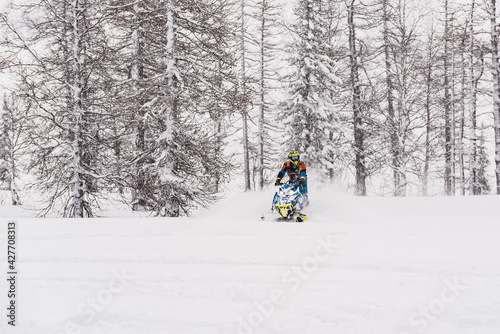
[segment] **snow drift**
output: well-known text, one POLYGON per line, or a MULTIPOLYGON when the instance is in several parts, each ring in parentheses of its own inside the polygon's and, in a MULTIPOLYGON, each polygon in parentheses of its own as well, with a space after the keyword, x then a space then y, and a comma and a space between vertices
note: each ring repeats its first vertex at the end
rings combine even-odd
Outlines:
POLYGON ((7 280, 0 280, 0 301, 4 314, 0 325, 1 333, 45 334, 73 333, 92 334, 115 333, 200 333, 367 334, 411 334, 415 333, 496 334, 500 331, 500 255, 498 196, 440 198, 357 198, 322 189, 311 190, 308 221, 304 223, 273 222, 268 216, 274 188, 261 193, 235 193, 210 210, 201 210, 191 218, 169 218, 120 217, 101 219, 35 219, 13 207, 1 206, 0 262, 6 273, 6 223, 12 217, 18 221, 18 316, 15 329, 7 324, 7 280), (264 212, 267 220, 259 219, 264 212))

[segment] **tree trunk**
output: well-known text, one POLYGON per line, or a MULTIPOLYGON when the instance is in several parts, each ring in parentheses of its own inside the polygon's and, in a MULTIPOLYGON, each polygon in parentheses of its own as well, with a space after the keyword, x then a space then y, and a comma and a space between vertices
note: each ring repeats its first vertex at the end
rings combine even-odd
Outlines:
POLYGON ((388 127, 390 139, 392 164, 391 167, 393 171, 394 191, 393 196, 401 196, 401 189, 400 160, 398 155, 399 149, 399 143, 397 131, 397 122, 395 114, 393 92, 394 88, 392 79, 392 75, 389 46, 390 48, 388 21, 389 23, 388 0, 383 0, 383 25, 385 65, 386 74, 387 96, 388 127))
POLYGON ((260 64, 259 75, 259 121, 258 125, 259 129, 258 138, 258 156, 257 161, 258 183, 260 189, 263 189, 264 185, 264 147, 265 139, 264 135, 265 127, 265 119, 266 107, 265 94, 266 90, 265 83, 265 50, 264 48, 265 44, 266 22, 265 13, 267 5, 267 0, 262 0, 261 17, 260 15, 261 22, 260 31, 259 60, 260 64))
MULTIPOLYGON (((460 185, 460 195, 465 196, 466 192, 465 163, 465 128, 466 124, 465 119, 465 108, 466 110, 465 101, 467 96, 466 89, 466 80, 467 76, 466 71, 466 62, 465 58, 466 46, 466 32, 468 28, 466 28, 464 32, 463 37, 461 43, 461 84, 460 112, 459 135, 459 140, 457 149, 458 151, 458 162, 460 185)), ((469 27, 471 35, 474 29, 469 27)), ((469 21, 472 27, 472 22, 470 19, 469 21)))
MULTIPOLYGON (((16 165, 16 160, 17 158, 15 154, 15 144, 14 140, 11 144, 11 152, 10 157, 11 155, 10 168, 10 182, 9 186, 11 193, 11 195, 12 205, 17 206, 15 205, 20 205, 22 204, 17 190, 17 186, 16 182, 17 178, 16 171, 17 170, 16 165)), ((18 134, 14 133, 14 129, 11 129, 13 138, 18 134)), ((14 121, 13 124, 14 126, 14 121)))
MULTIPOLYGON (((169 0, 167 8, 167 21, 166 25, 167 35, 167 43, 165 47, 166 51, 167 69, 167 85, 166 89, 167 98, 164 118, 166 129, 163 135, 166 145, 163 149, 172 150, 172 145, 174 137, 174 127, 176 123, 176 98, 177 90, 176 67, 175 42, 176 38, 175 23, 175 14, 173 10, 175 6, 174 0, 169 0)), ((180 202, 174 193, 168 193, 169 198, 165 198, 165 215, 169 217, 178 217, 180 213, 180 202)), ((175 174, 177 162, 174 154, 171 154, 167 160, 163 172, 168 177, 175 177, 175 174)))
MULTIPOLYGON (((449 108, 450 116, 450 177, 450 183, 451 195, 455 196, 456 182, 456 125, 455 98, 455 48, 452 44, 451 51, 451 63, 450 90, 450 110, 449 108)), ((454 30, 455 29, 451 29, 451 41, 455 41, 454 30)), ((453 13, 452 15, 451 22, 454 22, 453 13)))
POLYGON ((134 94, 133 105, 133 112, 135 117, 137 117, 137 124, 135 146, 136 146, 135 173, 134 183, 132 191, 132 210, 137 211, 141 211, 146 209, 147 205, 146 197, 144 193, 146 185, 145 164, 146 145, 145 140, 145 135, 146 127, 144 118, 145 114, 141 97, 141 82, 144 77, 144 66, 142 62, 142 31, 141 27, 142 23, 142 5, 140 1, 134 4, 133 8, 134 22, 134 26, 132 34, 132 65, 130 75, 132 82, 134 94))
POLYGON ((471 6, 470 18, 469 55, 469 89, 470 93, 469 100, 470 126, 470 136, 469 159, 470 170, 469 189, 469 195, 477 195, 477 134, 476 105, 476 94, 477 94, 474 75, 474 45, 473 24, 475 0, 473 0, 471 6))
POLYGON ((444 182, 444 190, 446 195, 450 196, 454 194, 453 184, 452 180, 453 176, 452 173, 453 169, 452 152, 453 148, 452 143, 452 127, 455 124, 452 124, 451 109, 450 85, 449 68, 449 26, 449 15, 448 0, 445 0, 445 20, 444 43, 444 98, 445 138, 445 159, 444 182))
POLYGON ((361 93, 359 81, 358 62, 358 56, 356 48, 356 41, 354 17, 354 4, 355 0, 351 0, 347 2, 348 12, 347 16, 349 31, 349 49, 350 71, 350 82, 352 90, 352 103, 353 111, 354 133, 355 159, 356 181, 356 194, 359 196, 366 196, 366 176, 365 153, 364 142, 365 136, 363 126, 363 119, 361 93))
POLYGON ((432 117, 431 113, 433 89, 433 62, 435 61, 434 52, 434 30, 432 30, 430 34, 427 49, 427 56, 424 76, 425 84, 425 154, 422 181, 422 196, 428 196, 428 185, 430 165, 432 153, 431 141, 433 128, 432 127, 432 117))
MULTIPOLYGON (((72 31, 73 35, 72 48, 73 53, 72 57, 73 64, 72 83, 71 87, 73 96, 72 121, 71 132, 72 150, 71 154, 73 175, 70 181, 71 200, 68 215, 71 217, 78 217, 83 218, 86 211, 84 197, 86 186, 85 180, 83 176, 83 169, 82 162, 83 150, 82 125, 84 114, 82 96, 83 85, 82 68, 83 56, 82 58, 81 38, 82 20, 84 15, 83 10, 79 1, 75 0, 73 3, 72 13, 73 17, 72 31)), ((88 216, 92 214, 87 210, 88 216)))
POLYGON ((494 121, 495 143, 495 164, 496 186, 496 193, 500 195, 500 74, 499 61, 498 38, 498 34, 496 24, 496 0, 491 0, 489 11, 490 17, 491 39, 492 66, 493 86, 493 107, 494 121))
POLYGON ((241 20, 240 33, 241 59, 240 87, 239 86, 242 99, 240 106, 242 115, 243 139, 243 155, 244 159, 243 164, 243 168, 245 183, 245 191, 251 190, 250 160, 250 148, 248 134, 248 108, 247 104, 246 75, 246 53, 245 36, 246 32, 245 13, 245 0, 241 0, 241 20))

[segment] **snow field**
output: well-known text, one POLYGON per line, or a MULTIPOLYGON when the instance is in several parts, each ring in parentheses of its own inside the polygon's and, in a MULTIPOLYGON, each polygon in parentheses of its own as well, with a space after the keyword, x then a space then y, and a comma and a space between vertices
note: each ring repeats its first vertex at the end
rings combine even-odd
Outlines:
MULTIPOLYGON (((201 333, 365 334, 413 334, 420 333, 497 334, 500 330, 500 223, 497 196, 458 198, 353 198, 328 189, 311 190, 307 223, 273 222, 269 212, 273 188, 261 193, 236 193, 209 210, 202 210, 190 218, 167 219, 131 217, 82 220, 18 218, 19 249, 18 316, 16 328, 8 327, 5 314, 0 324, 0 333, 58 334, 63 333, 99 334, 108 333, 201 333), (263 212, 267 220, 259 220, 263 212)), ((10 215, 27 216, 16 208, 0 207, 0 262, 6 271, 6 223, 10 215)), ((6 305, 7 281, 0 280, 0 304, 6 305)))

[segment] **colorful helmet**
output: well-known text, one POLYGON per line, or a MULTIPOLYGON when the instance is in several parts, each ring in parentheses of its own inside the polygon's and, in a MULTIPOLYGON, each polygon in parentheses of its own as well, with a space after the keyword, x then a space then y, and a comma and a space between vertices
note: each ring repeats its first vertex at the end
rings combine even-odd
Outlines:
POLYGON ((300 160, 300 157, 298 152, 296 151, 291 151, 289 155, 288 156, 289 160, 296 165, 297 165, 300 160))

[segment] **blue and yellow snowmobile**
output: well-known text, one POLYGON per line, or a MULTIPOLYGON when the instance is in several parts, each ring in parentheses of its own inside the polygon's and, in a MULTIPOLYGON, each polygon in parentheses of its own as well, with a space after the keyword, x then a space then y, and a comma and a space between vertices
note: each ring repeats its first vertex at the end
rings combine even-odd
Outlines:
POLYGON ((293 181, 291 180, 284 184, 279 184, 280 186, 279 190, 275 194, 273 199, 272 208, 273 212, 275 209, 280 215, 282 220, 292 220, 294 219, 298 222, 302 222, 306 220, 306 215, 301 212, 304 207, 304 198, 299 189, 300 185, 299 181, 293 181))

